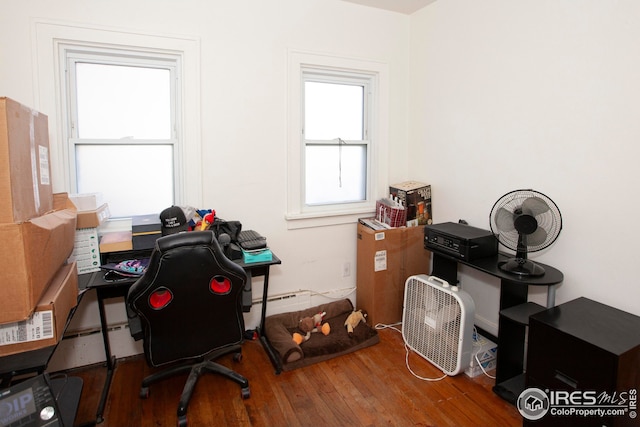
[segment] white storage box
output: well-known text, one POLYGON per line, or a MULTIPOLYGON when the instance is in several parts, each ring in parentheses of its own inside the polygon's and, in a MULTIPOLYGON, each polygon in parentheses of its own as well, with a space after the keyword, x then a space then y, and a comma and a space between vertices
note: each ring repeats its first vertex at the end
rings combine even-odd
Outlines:
POLYGON ((473 337, 473 345, 471 363, 469 367, 465 370, 465 374, 470 377, 475 377, 491 370, 495 369, 497 360, 497 354, 498 348, 496 344, 483 336, 474 332, 473 337))

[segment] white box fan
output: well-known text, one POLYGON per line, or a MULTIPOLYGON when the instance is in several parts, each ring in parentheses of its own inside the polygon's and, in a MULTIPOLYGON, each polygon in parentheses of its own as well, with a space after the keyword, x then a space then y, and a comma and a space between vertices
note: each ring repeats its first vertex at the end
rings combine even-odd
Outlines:
POLYGON ((473 300, 469 294, 443 280, 433 276, 421 275, 416 275, 408 278, 405 284, 404 303, 402 327, 402 336, 407 346, 450 376, 457 375, 470 365, 472 354, 475 305, 473 300))

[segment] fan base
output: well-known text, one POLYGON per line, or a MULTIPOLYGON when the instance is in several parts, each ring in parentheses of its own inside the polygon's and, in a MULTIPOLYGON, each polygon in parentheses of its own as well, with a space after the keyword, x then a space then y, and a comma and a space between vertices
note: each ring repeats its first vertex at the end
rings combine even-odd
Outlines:
POLYGON ((537 264, 527 259, 517 258, 512 258, 506 262, 500 264, 499 268, 504 271, 510 273, 515 274, 519 276, 525 276, 529 277, 534 276, 541 276, 545 274, 544 268, 537 264))

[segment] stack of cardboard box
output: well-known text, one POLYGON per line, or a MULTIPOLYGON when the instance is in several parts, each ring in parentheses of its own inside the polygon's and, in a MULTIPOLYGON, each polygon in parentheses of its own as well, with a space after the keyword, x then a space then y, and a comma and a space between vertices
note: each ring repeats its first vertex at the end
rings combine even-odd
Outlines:
POLYGON ((368 312, 368 322, 374 325, 378 323, 393 324, 402 321, 405 283, 408 277, 418 274, 429 274, 432 253, 424 248, 424 225, 431 222, 431 186, 417 181, 408 181, 389 186, 389 199, 394 200, 405 209, 407 223, 396 228, 390 227, 388 223, 382 224, 374 218, 360 218, 357 230, 357 284, 356 299, 357 307, 368 312))
POLYGON ((76 220, 76 211, 67 207, 68 199, 63 195, 54 197, 52 190, 49 159, 48 117, 7 98, 0 98, 0 242, 0 256, 4 264, 0 271, 0 356, 31 350, 55 344, 62 333, 71 309, 77 304, 78 292, 76 266, 65 263, 73 249, 76 220))

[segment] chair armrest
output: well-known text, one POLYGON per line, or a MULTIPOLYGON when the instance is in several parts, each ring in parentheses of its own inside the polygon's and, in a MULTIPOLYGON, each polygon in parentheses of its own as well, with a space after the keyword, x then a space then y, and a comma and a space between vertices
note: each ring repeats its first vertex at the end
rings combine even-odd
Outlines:
POLYGON ((136 341, 143 339, 143 331, 141 321, 138 315, 130 308, 128 304, 125 304, 127 315, 130 334, 134 339, 136 341))

